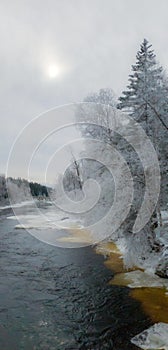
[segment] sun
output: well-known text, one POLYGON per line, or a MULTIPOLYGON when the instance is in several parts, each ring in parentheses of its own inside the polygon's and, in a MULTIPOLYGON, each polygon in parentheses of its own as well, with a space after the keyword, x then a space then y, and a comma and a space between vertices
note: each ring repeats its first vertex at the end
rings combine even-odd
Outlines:
POLYGON ((61 69, 58 65, 54 64, 49 64, 48 67, 47 71, 48 75, 49 78, 52 79, 53 79, 59 76, 61 72, 61 69))

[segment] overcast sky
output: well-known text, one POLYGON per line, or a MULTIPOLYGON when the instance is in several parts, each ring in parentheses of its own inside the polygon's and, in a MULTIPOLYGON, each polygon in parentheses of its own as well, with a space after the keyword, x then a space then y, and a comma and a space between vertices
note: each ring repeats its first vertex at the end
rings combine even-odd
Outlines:
POLYGON ((80 101, 90 92, 99 90, 101 88, 110 87, 119 96, 126 85, 131 68, 131 64, 135 63, 135 55, 144 37, 148 39, 152 44, 158 59, 165 69, 168 69, 168 0, 47 0, 2 0, 0 6, 0 81, 1 131, 0 173, 4 172, 9 151, 16 136, 23 127, 37 115, 55 106, 80 101))

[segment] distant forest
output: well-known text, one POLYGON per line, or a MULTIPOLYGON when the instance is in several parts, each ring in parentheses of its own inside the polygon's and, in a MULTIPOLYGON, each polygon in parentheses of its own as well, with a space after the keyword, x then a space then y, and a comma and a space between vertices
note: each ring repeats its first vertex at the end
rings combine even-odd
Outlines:
POLYGON ((48 194, 49 188, 36 182, 28 182, 27 180, 19 178, 16 179, 11 177, 7 178, 6 179, 4 175, 0 175, 0 201, 1 203, 5 202, 4 203, 8 202, 9 197, 9 195, 13 202, 23 201, 21 200, 27 200, 31 199, 31 195, 34 197, 48 197, 48 194))

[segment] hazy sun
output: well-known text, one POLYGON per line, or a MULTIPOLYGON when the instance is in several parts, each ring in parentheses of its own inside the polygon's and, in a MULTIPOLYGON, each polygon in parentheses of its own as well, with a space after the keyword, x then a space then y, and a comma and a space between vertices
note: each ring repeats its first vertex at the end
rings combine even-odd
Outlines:
POLYGON ((51 79, 55 78, 60 75, 61 70, 59 66, 55 64, 50 64, 48 67, 48 77, 51 79))

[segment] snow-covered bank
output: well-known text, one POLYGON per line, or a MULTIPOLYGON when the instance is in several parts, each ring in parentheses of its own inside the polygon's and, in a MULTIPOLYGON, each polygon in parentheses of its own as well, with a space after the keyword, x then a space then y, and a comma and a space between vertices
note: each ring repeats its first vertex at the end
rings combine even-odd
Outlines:
MULTIPOLYGON (((100 219, 105 215, 107 210, 109 210, 109 206, 111 193, 108 188, 108 184, 105 185, 105 178, 100 178, 99 180, 101 187, 105 193, 109 193, 106 197, 102 197, 96 205, 94 209, 89 210, 84 213, 78 215, 78 223, 86 228, 90 233, 93 244, 103 241, 108 242, 114 242, 117 246, 123 257, 125 268, 132 268, 135 266, 146 271, 150 275, 154 275, 155 272, 159 277, 168 278, 168 229, 167 225, 168 219, 168 211, 164 210, 162 213, 161 211, 163 226, 156 228, 152 238, 152 233, 148 226, 136 234, 127 231, 126 226, 122 226, 114 232, 113 229, 113 220, 109 218, 105 220, 100 219), (95 221, 96 225, 94 226, 95 221)), ((73 202, 75 208, 76 204, 80 207, 81 202, 79 201, 83 200, 84 196, 81 197, 81 191, 79 190, 67 192, 68 197, 72 200, 71 208, 73 209, 73 202)), ((61 197, 60 202, 63 208, 65 199, 65 198, 61 197)), ((90 186, 88 193, 92 196, 93 188, 90 186)), ((86 203, 86 209, 88 206, 88 200, 86 203)), ((105 256, 108 252, 104 252, 105 256)))
MULTIPOLYGON (((131 237, 120 237, 117 239, 115 239, 115 243, 122 254, 124 263, 126 269, 131 268, 135 266, 145 271, 149 275, 153 276, 155 275, 159 276, 159 279, 164 279, 168 278, 168 234, 167 227, 162 228, 162 235, 156 235, 156 239, 158 250, 152 249, 152 247, 144 249, 142 248, 144 247, 143 242, 141 245, 141 238, 135 240, 135 237, 133 237, 132 244, 134 246, 134 250, 130 250, 131 241, 131 237), (163 233, 164 230, 164 235, 163 233)), ((142 238, 143 240, 143 235, 142 238)))

